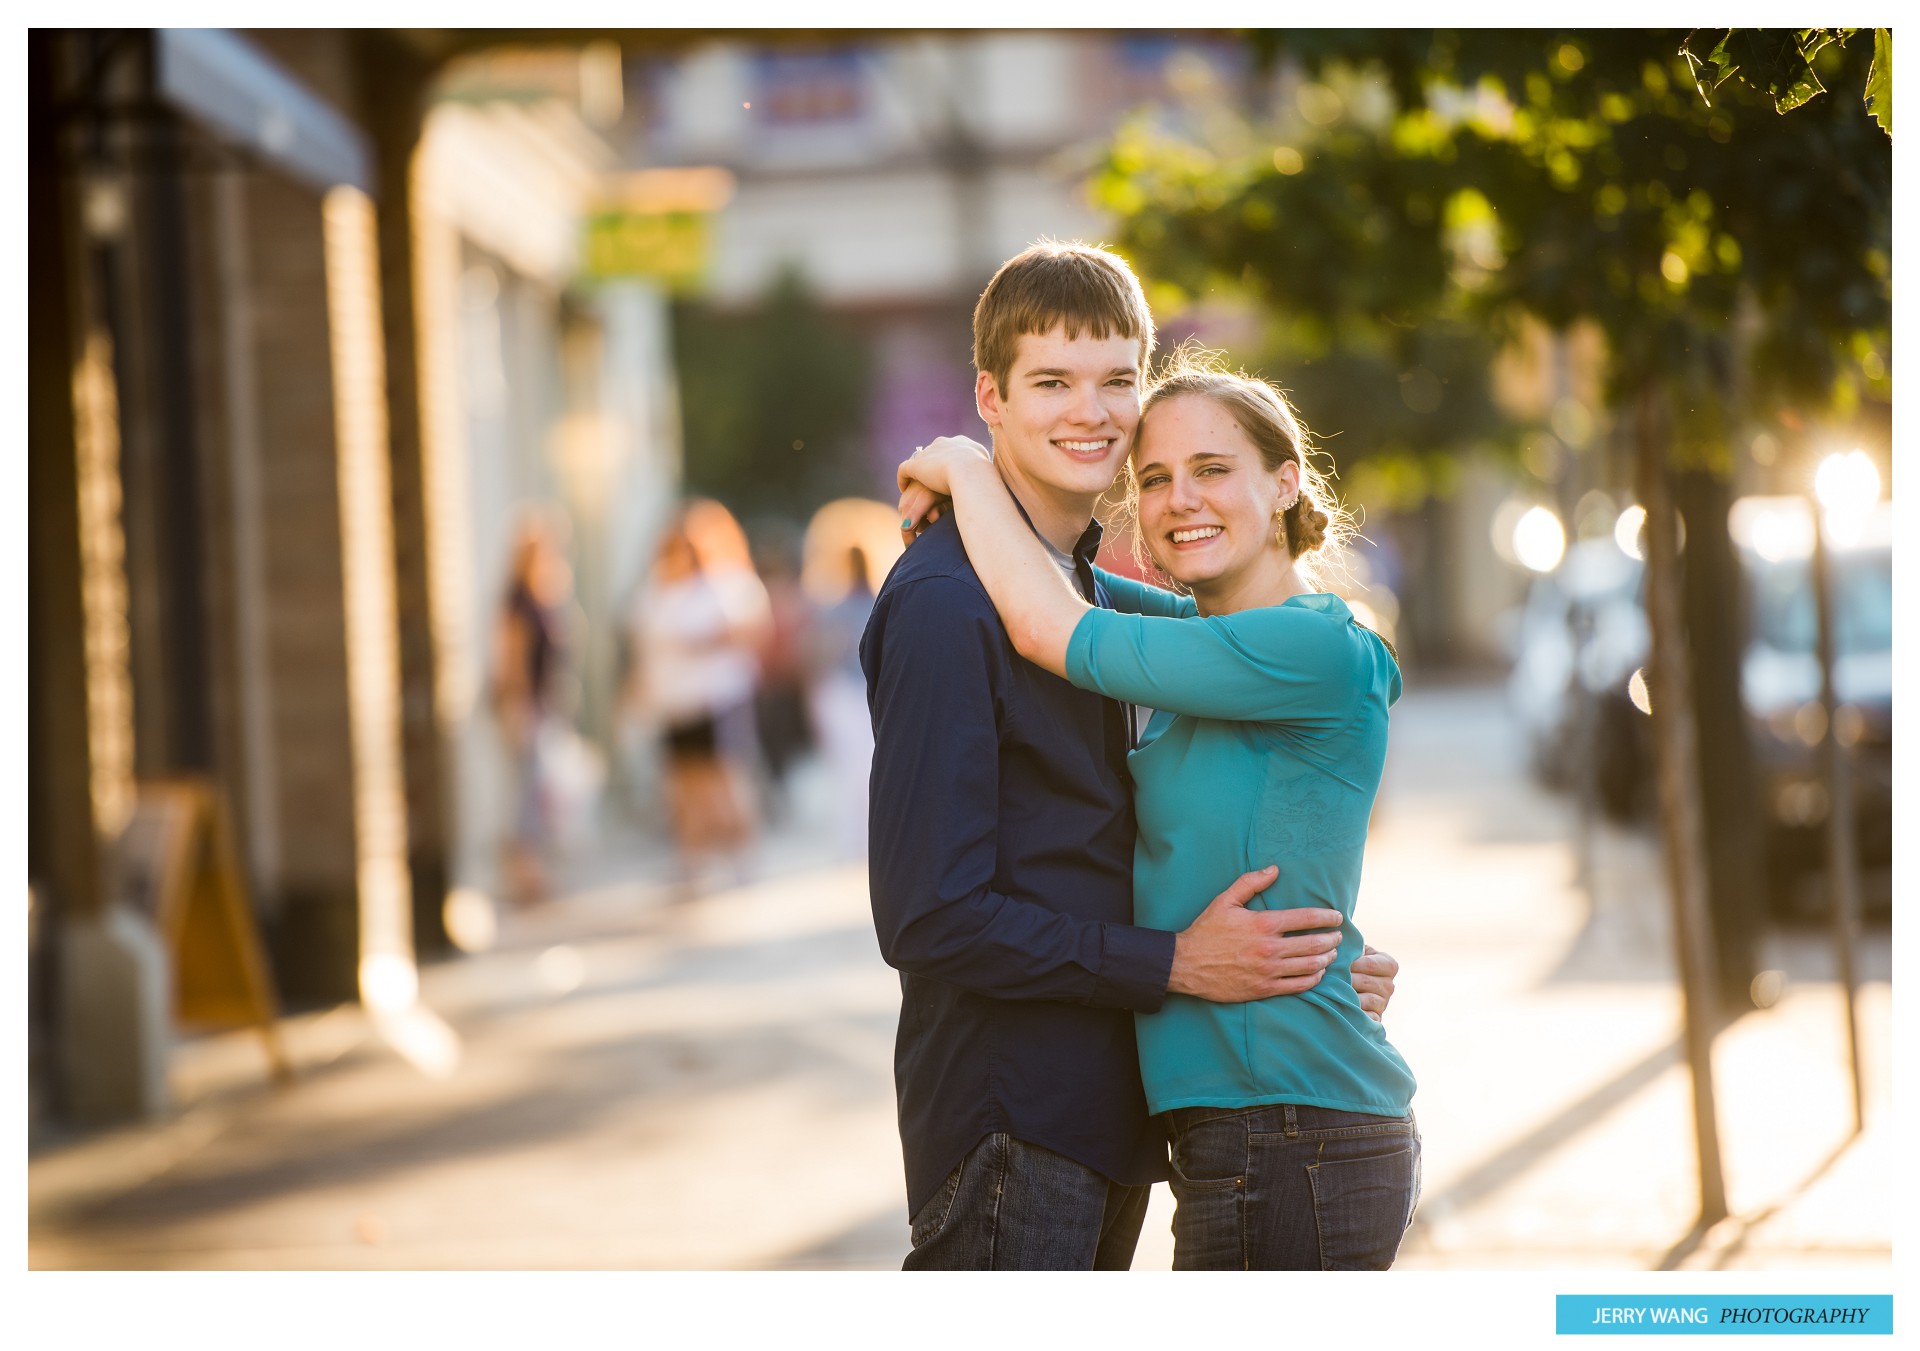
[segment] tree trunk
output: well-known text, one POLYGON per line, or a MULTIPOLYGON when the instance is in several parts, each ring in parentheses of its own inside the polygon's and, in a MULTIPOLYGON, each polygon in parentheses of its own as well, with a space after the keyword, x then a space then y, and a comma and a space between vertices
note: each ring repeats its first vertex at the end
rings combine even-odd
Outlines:
POLYGON ((1711 933, 1706 914, 1707 886, 1695 725, 1679 572, 1677 522, 1668 481, 1664 422, 1657 389, 1645 388, 1636 403, 1636 480, 1646 512, 1646 600, 1651 638, 1647 677, 1651 710, 1660 821, 1683 996, 1684 1039, 1692 1077, 1700 1192, 1699 1224, 1703 1230, 1727 1215, 1712 1078, 1711 1050, 1718 1017, 1711 933))
POLYGON ((1752 754, 1741 691, 1741 666, 1747 636, 1748 610, 1745 583, 1727 524, 1733 487, 1726 477, 1705 469, 1688 469, 1677 475, 1676 494, 1685 529, 1682 603, 1698 742, 1696 757, 1705 852, 1707 910, 1721 1011, 1734 1015, 1752 1008, 1751 985, 1757 970, 1757 939, 1763 919, 1760 833, 1752 754))

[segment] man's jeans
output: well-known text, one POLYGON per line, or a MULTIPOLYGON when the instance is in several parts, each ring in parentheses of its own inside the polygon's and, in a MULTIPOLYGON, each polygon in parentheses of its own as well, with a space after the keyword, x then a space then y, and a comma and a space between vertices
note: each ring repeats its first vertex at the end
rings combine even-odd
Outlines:
POLYGON ((902 1266, 907 1270, 1126 1270, 1130 1265, 1148 1202, 1150 1187, 1121 1185, 1058 1153, 997 1133, 987 1136, 962 1159, 929 1201, 911 1219, 913 1248, 902 1266))
POLYGON ((1396 1118, 1281 1104, 1245 1109, 1203 1107, 1178 1109, 1167 1114, 1173 1161, 1175 1269, 1385 1269, 1392 1264, 1417 1202, 1420 1186, 1420 1138, 1412 1116, 1396 1118))

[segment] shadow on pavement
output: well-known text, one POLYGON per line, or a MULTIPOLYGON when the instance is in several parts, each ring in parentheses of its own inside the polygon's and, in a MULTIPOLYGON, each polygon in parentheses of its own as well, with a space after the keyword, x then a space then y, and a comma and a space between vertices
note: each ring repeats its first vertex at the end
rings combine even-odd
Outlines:
MULTIPOLYGON (((1749 1216, 1733 1217, 1723 1223, 1735 1227, 1735 1236, 1718 1249, 1712 1265, 1713 1269, 1728 1269, 1732 1261, 1744 1251, 1750 1236, 1755 1230, 1809 1191, 1845 1157, 1859 1139, 1858 1134, 1849 1134, 1797 1185, 1763 1209, 1749 1216)), ((1717 1226, 1695 1225, 1661 1260, 1656 1270, 1679 1270, 1683 1263, 1704 1245, 1717 1226)))
POLYGON ((755 1268, 770 1270, 898 1270, 909 1248, 909 1220, 903 1203, 890 1206, 817 1243, 768 1260, 755 1268))
POLYGON ((1548 1162, 1552 1156, 1580 1135, 1601 1125, 1607 1113, 1631 1100, 1682 1060, 1679 1041, 1665 1044, 1569 1105, 1525 1135, 1517 1138, 1442 1191, 1422 1195, 1413 1228, 1421 1226, 1421 1212, 1447 1214, 1465 1210, 1493 1196, 1534 1167, 1548 1162))
POLYGON ((107 1199, 35 1213, 35 1226, 159 1228, 286 1194, 356 1186, 393 1174, 575 1137, 611 1113, 631 1113, 631 1130, 620 1132, 621 1147, 641 1152, 668 1140, 673 1119, 703 1099, 784 1080, 810 1101, 856 1104, 884 1091, 867 1063, 832 1051, 820 1031, 857 1018, 790 1027, 773 1020, 723 1031, 614 1033, 602 1044, 537 1051, 538 1072, 506 1084, 490 1099, 443 1110, 388 1109, 388 1116, 316 1122, 291 1103, 286 1113, 236 1124, 170 1173, 107 1199))

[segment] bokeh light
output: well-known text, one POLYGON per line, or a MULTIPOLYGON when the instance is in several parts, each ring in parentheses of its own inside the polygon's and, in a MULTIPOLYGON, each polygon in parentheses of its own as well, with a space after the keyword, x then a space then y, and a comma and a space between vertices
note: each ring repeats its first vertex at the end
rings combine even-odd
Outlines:
POLYGON ((1634 707, 1643 714, 1651 715, 1651 699, 1644 668, 1637 668, 1630 677, 1628 683, 1628 695, 1634 707))
POLYGON ((1835 545, 1845 547, 1858 543, 1864 532, 1870 514, 1880 495, 1880 476, 1873 460, 1862 449, 1826 456, 1815 471, 1814 494, 1824 509, 1824 527, 1835 545))
POLYGON ((1640 541, 1646 518, 1645 508, 1636 503, 1622 511, 1614 523, 1613 538, 1622 552, 1637 560, 1641 560, 1644 556, 1640 541))
POLYGON ((1880 484, 1879 473, 1872 459, 1863 450, 1857 450, 1828 456, 1818 466, 1815 476, 1815 495, 1828 512, 1858 512, 1878 499, 1880 484))
POLYGON ((360 964, 359 981, 363 1001, 377 1013, 395 1013, 411 1007, 418 998, 418 972, 413 962, 406 957, 390 953, 373 953, 364 958, 360 964))
POLYGON ((1564 529, 1557 515, 1544 506, 1535 506, 1523 514, 1515 526, 1513 534, 1513 552, 1521 564, 1536 573, 1547 573, 1557 567, 1565 552, 1566 538, 1564 529))
POLYGON ((571 993, 585 982, 585 959, 578 949, 569 945, 557 945, 544 951, 535 962, 536 978, 544 989, 557 996, 571 993))
POLYGON ((476 953, 488 950, 497 942, 499 925, 493 901, 477 888, 462 886, 450 890, 443 907, 443 921, 450 941, 463 952, 476 953))

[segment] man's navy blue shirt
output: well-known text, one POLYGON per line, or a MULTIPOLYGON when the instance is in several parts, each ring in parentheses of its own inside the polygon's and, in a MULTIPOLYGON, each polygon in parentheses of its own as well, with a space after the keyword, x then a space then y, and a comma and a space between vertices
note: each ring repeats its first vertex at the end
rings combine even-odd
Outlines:
MULTIPOLYGON (((1134 825, 1126 764, 1128 722, 1118 702, 1075 687, 1019 657, 965 553, 950 513, 907 549, 877 596, 860 648, 876 738, 870 789, 870 891, 877 933, 885 959, 902 973, 895 1071, 910 1213, 917 1212, 975 1143, 996 1131, 1061 1153, 1120 1183, 1145 1184, 1167 1177, 1165 1135, 1146 1114, 1131 1012, 1157 1010, 1165 999, 1175 935, 1131 925, 1134 825)), ((1095 524, 1074 551, 1083 589, 1095 589, 1090 562, 1100 534, 1095 524)))

